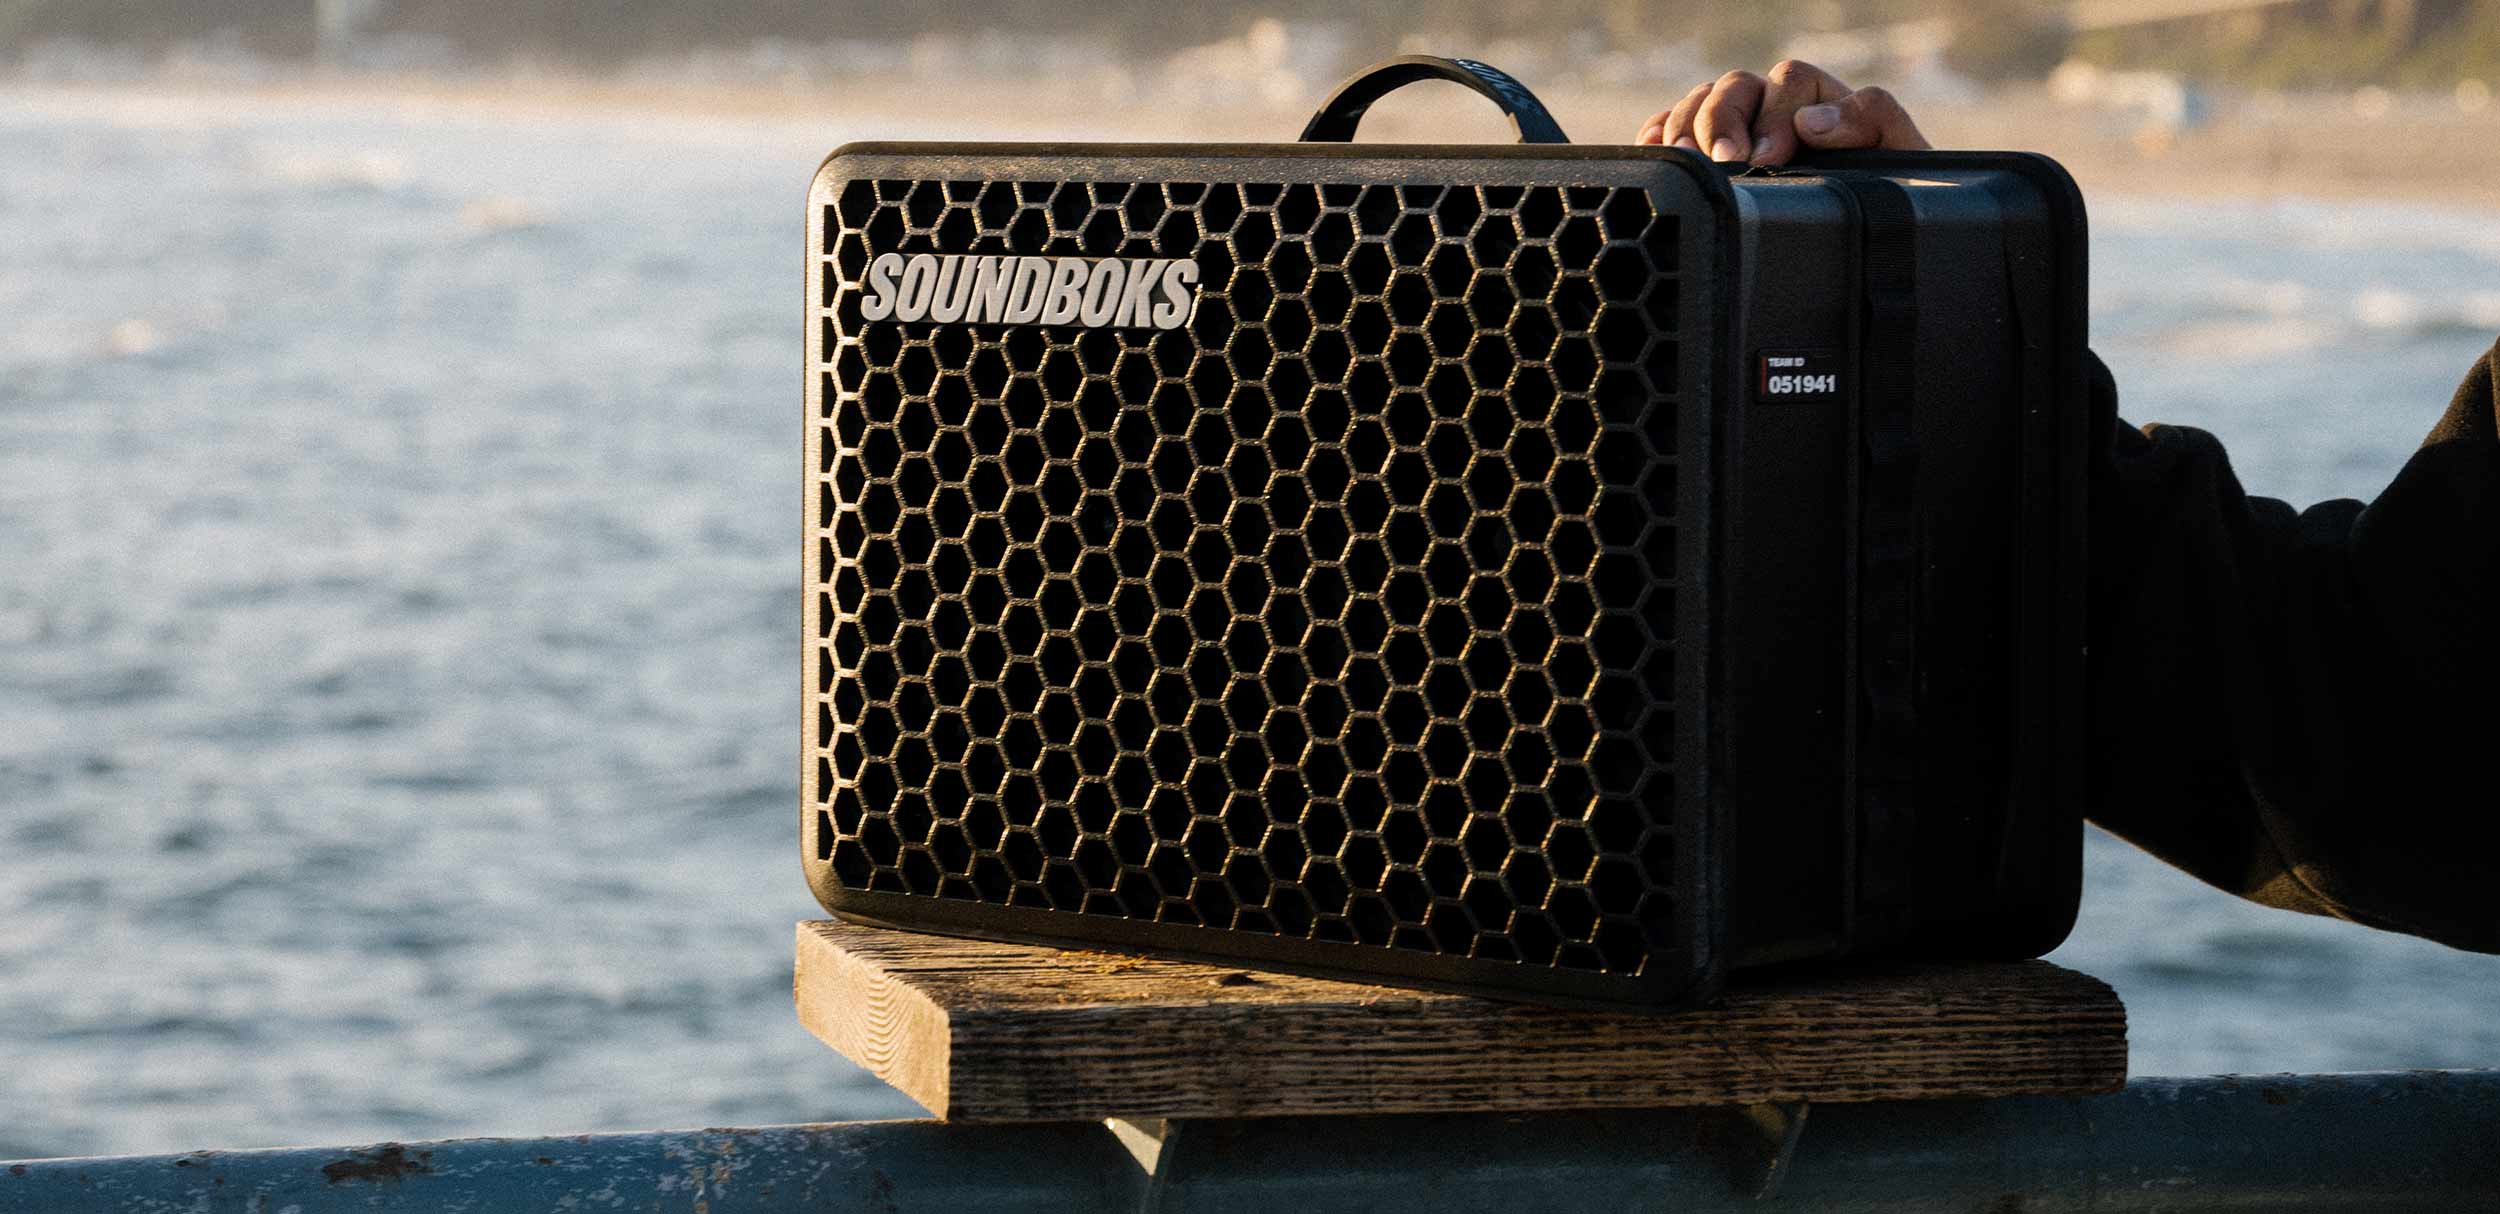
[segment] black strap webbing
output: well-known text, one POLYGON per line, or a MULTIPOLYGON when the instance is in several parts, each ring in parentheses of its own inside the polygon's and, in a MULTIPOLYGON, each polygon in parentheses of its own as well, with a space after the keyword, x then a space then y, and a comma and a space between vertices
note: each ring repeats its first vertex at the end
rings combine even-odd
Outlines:
POLYGON ((1862 292, 1860 430, 1863 445, 1860 508, 1859 644, 1860 664, 1859 826, 1857 855, 1859 940, 1881 940, 1907 929, 1912 914, 1916 857, 1917 671, 1916 633, 1920 576, 1916 511, 1917 450, 1915 433, 1916 227, 1909 195, 1897 182, 1871 174, 1835 171, 1833 178, 1852 192, 1859 208, 1862 292))

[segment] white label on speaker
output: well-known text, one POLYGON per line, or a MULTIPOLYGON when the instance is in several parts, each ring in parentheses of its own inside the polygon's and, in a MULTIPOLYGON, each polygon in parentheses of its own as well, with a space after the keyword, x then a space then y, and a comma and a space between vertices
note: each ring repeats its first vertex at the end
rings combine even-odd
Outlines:
POLYGON ((1758 358, 1756 381, 1756 399, 1767 401, 1831 399, 1841 392, 1841 375, 1838 357, 1827 351, 1765 351, 1758 358))

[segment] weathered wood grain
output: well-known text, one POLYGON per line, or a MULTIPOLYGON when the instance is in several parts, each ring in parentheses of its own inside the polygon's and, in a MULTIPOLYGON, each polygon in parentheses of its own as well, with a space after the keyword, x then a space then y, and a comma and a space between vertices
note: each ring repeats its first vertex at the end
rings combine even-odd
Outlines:
POLYGON ((1734 984, 1718 1008, 1669 1016, 1572 1011, 1176 961, 947 938, 831 921, 798 924, 796 998, 801 1023, 830 1045, 947 1120, 996 1122, 1658 1107, 1792 1101, 1835 1102, 2113 1091, 2126 1076, 2125 1009, 2105 983, 2048 963, 1896 963, 1734 984))

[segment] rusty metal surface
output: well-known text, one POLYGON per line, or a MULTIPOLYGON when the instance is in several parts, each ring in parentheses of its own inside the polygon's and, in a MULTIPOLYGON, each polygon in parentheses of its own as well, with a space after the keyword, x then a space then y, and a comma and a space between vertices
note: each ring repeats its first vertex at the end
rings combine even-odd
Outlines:
POLYGON ((176 1211, 223 1212, 632 1210, 724 1214, 788 1211, 1357 1211, 1692 1210, 1951 1211, 2391 1211, 2500 1209, 2500 1070, 2140 1080, 2109 1096, 1824 1106, 1793 1130, 1770 1198, 1758 1158, 1728 1149, 1731 1138, 1767 1136, 1739 1110, 1574 1115, 1323 1118, 1139 1125, 957 1126, 902 1122, 676 1132, 39 1161, 0 1165, 0 1214, 176 1211))

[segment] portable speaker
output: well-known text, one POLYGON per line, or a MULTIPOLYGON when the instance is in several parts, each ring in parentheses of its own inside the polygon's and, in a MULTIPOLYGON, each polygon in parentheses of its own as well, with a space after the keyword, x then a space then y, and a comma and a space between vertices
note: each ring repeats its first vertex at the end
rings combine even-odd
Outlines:
POLYGON ((2025 957, 2054 947, 2071 925, 2080 886, 2084 392, 2082 203, 2062 169, 2027 154, 1859 154, 1741 175, 1675 148, 1569 146, 1528 90, 1483 64, 1411 56, 1359 73, 1325 104, 1300 143, 1271 145, 849 144, 827 159, 810 190, 803 859, 818 899, 844 917, 954 934, 1159 952, 1548 1002, 1674 1008, 1710 997, 1729 968, 1878 951, 2025 957), (1522 145, 1350 146, 1362 110, 1388 89, 1427 76, 1464 83, 1511 115, 1522 145))

